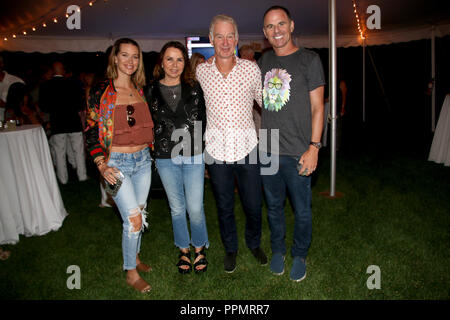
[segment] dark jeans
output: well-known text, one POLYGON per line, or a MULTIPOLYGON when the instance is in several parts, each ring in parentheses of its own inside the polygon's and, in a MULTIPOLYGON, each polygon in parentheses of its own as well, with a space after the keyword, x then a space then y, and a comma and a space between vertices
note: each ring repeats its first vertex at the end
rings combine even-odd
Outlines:
POLYGON ((208 166, 208 170, 211 180, 218 210, 218 217, 222 243, 224 245, 226 252, 238 252, 238 242, 234 211, 235 183, 235 178, 238 185, 240 199, 246 216, 245 236, 246 244, 251 250, 260 247, 261 234, 262 212, 262 190, 259 161, 255 164, 249 164, 247 155, 244 164, 234 162, 232 163, 213 163, 208 166))
MULTIPOLYGON (((271 245, 272 253, 277 253, 286 254, 286 247, 285 243, 286 233, 286 226, 284 206, 286 195, 286 189, 289 193, 292 207, 294 211, 294 224, 293 245, 291 249, 292 256, 297 257, 306 258, 311 241, 312 228, 311 213, 311 177, 300 176, 296 168, 299 159, 288 156, 279 156, 279 168, 276 174, 272 175, 262 175, 262 181, 264 189, 268 211, 268 219, 271 232, 271 245)), ((273 155, 272 161, 276 161, 277 157, 273 155)), ((260 166, 267 168, 270 164, 260 166)))

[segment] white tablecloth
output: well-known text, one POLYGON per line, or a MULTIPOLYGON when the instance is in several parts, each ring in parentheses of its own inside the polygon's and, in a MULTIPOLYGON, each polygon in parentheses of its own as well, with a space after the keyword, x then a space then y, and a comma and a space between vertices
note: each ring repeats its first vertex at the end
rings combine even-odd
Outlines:
POLYGON ((434 135, 432 144, 428 160, 430 161, 434 161, 438 163, 442 163, 446 166, 450 166, 450 94, 447 94, 442 107, 439 118, 434 135))
POLYGON ((19 241, 19 233, 28 236, 45 234, 53 230, 58 230, 67 214, 59 190, 46 137, 43 128, 39 125, 23 125, 12 131, 4 130, 0 131, 0 244, 13 244, 19 241))

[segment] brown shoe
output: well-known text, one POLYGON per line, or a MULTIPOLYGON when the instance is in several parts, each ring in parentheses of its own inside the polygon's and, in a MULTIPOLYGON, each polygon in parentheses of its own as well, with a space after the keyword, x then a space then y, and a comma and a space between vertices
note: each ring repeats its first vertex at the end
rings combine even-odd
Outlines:
POLYGON ((145 293, 150 292, 151 288, 151 287, 144 279, 140 278, 138 278, 135 282, 131 283, 127 280, 127 284, 132 287, 138 291, 142 293, 145 293))
POLYGON ((136 267, 137 270, 143 272, 148 272, 152 271, 152 267, 148 265, 141 262, 142 263, 139 263, 136 267))

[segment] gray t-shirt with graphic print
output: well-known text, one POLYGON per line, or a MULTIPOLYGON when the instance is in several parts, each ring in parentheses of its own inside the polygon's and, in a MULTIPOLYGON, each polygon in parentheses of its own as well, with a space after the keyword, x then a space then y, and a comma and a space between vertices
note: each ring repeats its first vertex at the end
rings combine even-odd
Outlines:
POLYGON ((317 53, 300 47, 297 51, 287 56, 276 56, 274 51, 267 52, 258 61, 261 70, 263 85, 263 99, 261 129, 267 129, 267 145, 260 139, 260 149, 267 152, 284 155, 299 157, 308 149, 311 140, 312 126, 311 106, 309 92, 325 84, 325 79, 322 64, 317 53), (277 152, 276 147, 271 145, 271 129, 279 129, 279 151, 277 152))

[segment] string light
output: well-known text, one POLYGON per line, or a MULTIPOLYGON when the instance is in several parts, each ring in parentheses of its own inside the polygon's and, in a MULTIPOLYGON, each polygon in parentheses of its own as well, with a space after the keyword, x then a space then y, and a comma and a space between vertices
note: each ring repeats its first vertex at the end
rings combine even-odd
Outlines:
MULTIPOLYGON (((33 20, 36 22, 27 23, 22 25, 22 27, 28 28, 30 31, 30 29, 34 32, 37 31, 36 25, 30 28, 30 27, 31 23, 36 24, 34 23, 41 24, 43 28, 47 28, 47 24, 44 20, 43 22, 42 20, 47 19, 45 15, 40 18, 33 20), (41 20, 41 21, 42 22, 38 22, 35 20, 41 20)), ((79 8, 77 10, 78 13, 81 12, 81 8, 82 8, 88 5, 88 6, 93 7, 93 5, 99 0, 92 0, 83 5, 78 5, 79 8)), ((20 36, 20 32, 23 36, 29 35, 28 34, 27 30, 20 31, 16 29, 20 36)), ((58 23, 59 16, 55 16, 51 19, 55 24, 58 23)), ((8 41, 9 38, 8 35, 4 34, 3 37, 0 37, 3 41, 8 41)), ((54 8, 48 12, 60 11, 61 7, 56 7, 58 8, 54 8)), ((16 39, 17 37, 16 33, 12 33, 14 34, 10 34, 11 38, 16 39)), ((69 14, 65 12, 62 16, 62 17, 69 18, 69 14)), ((103 0, 104 3, 107 3, 107 0, 103 0)), ((21 28, 20 25, 19 28, 21 28)))
POLYGON ((362 23, 361 24, 362 20, 359 17, 357 7, 356 0, 352 0, 353 4, 353 11, 354 11, 357 24, 357 26, 361 39, 365 39, 366 38, 366 34, 364 32, 363 28, 361 27, 362 23))

